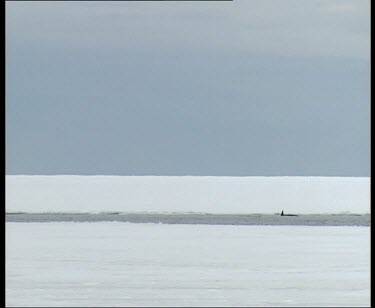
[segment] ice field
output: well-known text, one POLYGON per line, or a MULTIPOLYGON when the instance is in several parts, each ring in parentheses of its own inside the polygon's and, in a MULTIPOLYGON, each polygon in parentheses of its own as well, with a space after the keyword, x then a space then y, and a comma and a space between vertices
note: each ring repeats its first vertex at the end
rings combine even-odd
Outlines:
POLYGON ((283 210, 290 213, 311 214, 334 213, 370 213, 370 179, 366 177, 227 177, 197 176, 78 176, 70 175, 48 176, 17 176, 7 175, 6 180, 6 212, 100 212, 104 211, 139 212, 194 212, 217 213, 266 213, 270 214, 279 213, 283 210))
POLYGON ((107 306, 252 306, 370 306, 370 227, 248 226, 140 224, 117 222, 74 223, 70 222, 12 223, 7 222, 6 228, 6 307, 19 306, 107 306))
POLYGON ((6 181, 6 307, 25 306, 79 306, 100 306, 104 307, 125 306, 201 306, 278 306, 370 306, 370 300, 370 200, 370 179, 344 177, 234 177, 110 176, 7 176, 6 181), (298 213, 299 217, 279 217, 281 209, 288 213, 298 213))

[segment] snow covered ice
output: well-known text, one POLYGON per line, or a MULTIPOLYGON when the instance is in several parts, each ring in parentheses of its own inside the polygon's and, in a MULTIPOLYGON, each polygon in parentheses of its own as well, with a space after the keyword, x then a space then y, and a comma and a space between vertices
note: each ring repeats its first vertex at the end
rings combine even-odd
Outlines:
POLYGON ((206 306, 370 306, 370 227, 254 226, 180 225, 150 224, 137 224, 116 222, 79 223, 57 222, 51 223, 7 223, 6 236, 6 306, 206 306))
POLYGON ((100 176, 6 176, 6 208, 8 219, 6 225, 6 306, 79 306, 139 306, 227 306, 370 306, 370 240, 369 215, 362 215, 370 212, 370 178, 308 177, 226 177, 100 176), (52 218, 73 215, 85 217, 116 216, 117 211, 127 215, 150 215, 154 218, 165 213, 179 219, 178 215, 207 213, 226 214, 250 214, 252 220, 259 218, 276 221, 281 217, 269 214, 279 213, 282 209, 288 213, 299 213, 300 217, 282 217, 284 226, 193 224, 129 223, 124 221, 78 222, 52 222, 52 218), (357 213, 348 215, 354 225, 358 218, 366 223, 361 226, 288 225, 287 219, 311 220, 311 213, 317 219, 323 214, 336 221, 336 213, 357 213), (27 219, 35 216, 42 217, 44 222, 10 222, 18 216, 27 219))

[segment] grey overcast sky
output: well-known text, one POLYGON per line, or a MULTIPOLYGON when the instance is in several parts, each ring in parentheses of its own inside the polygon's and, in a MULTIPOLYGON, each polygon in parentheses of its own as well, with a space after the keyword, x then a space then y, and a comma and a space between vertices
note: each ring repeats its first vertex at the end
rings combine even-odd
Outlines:
POLYGON ((293 176, 370 176, 370 1, 364 0, 236 0, 232 2, 180 2, 176 1, 116 2, 27 2, 6 2, 6 174, 83 174, 146 175, 293 176))

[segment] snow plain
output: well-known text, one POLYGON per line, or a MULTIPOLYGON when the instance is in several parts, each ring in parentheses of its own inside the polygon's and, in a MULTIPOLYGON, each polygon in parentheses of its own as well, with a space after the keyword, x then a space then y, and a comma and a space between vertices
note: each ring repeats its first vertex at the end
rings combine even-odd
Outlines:
POLYGON ((370 213, 370 179, 366 177, 224 177, 198 176, 79 176, 69 175, 47 176, 23 176, 7 175, 6 180, 6 212, 90 212, 90 213, 111 211, 128 212, 195 212, 218 213, 280 213, 283 208, 284 212, 306 214, 339 213, 370 213))
MULTIPOLYGON (((118 306, 159 307, 176 306, 225 307, 244 306, 370 306, 370 228, 347 226, 288 226, 190 225, 114 222, 6 222, 6 306, 40 307, 89 306, 113 307, 118 306)), ((182 177, 162 176, 8 176, 6 178, 6 212, 51 213, 94 213, 109 212, 186 213, 190 212, 226 214, 279 213, 282 209, 288 213, 312 214, 349 213, 365 214, 370 212, 370 179, 342 177, 204 177, 186 176, 182 177)))
POLYGON ((52 223, 7 223, 6 225, 6 306, 38 307, 89 306, 113 307, 118 306, 160 306, 201 306, 231 307, 238 306, 301 306, 370 306, 370 227, 256 226, 180 225, 148 224, 138 224, 115 222, 77 223, 66 222, 52 223))

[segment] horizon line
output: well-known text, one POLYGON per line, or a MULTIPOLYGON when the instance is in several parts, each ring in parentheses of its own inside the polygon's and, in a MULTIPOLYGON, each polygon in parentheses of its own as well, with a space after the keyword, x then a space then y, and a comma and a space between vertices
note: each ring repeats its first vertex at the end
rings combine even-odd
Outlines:
POLYGON ((5 176, 79 176, 86 177, 93 176, 103 176, 134 177, 349 177, 354 178, 352 177, 365 178, 371 178, 371 175, 364 176, 352 175, 193 175, 189 174, 179 175, 169 175, 161 174, 157 175, 153 174, 140 174, 142 175, 134 174, 67 174, 61 173, 63 174, 5 174, 5 176))

